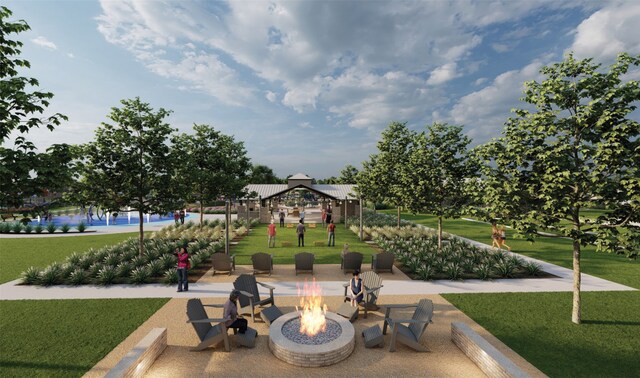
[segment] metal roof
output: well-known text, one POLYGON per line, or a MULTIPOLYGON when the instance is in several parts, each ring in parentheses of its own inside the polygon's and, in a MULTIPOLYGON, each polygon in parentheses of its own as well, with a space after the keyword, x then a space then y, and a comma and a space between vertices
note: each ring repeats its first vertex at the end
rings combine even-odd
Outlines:
POLYGON ((256 192, 259 198, 266 199, 279 195, 298 188, 307 188, 334 199, 347 199, 351 200, 358 199, 355 193, 356 185, 350 184, 328 184, 312 185, 308 187, 305 185, 299 185, 289 189, 287 184, 250 184, 245 187, 245 190, 249 193, 256 192))
POLYGON ((312 178, 305 175, 301 173, 298 173, 288 178, 290 181, 291 179, 298 180, 303 180, 312 179, 312 178))

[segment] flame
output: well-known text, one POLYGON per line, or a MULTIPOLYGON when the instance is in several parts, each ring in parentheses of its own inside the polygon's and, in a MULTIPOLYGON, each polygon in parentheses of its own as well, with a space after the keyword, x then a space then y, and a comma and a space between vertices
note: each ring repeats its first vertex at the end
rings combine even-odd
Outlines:
POLYGON ((325 315, 327 311, 327 306, 322 303, 322 288, 316 282, 314 277, 312 284, 308 284, 306 280, 304 284, 303 295, 301 295, 299 286, 298 289, 298 294, 300 297, 300 311, 296 305, 296 310, 300 312, 300 332, 311 337, 316 335, 317 333, 326 331, 326 322, 325 315))

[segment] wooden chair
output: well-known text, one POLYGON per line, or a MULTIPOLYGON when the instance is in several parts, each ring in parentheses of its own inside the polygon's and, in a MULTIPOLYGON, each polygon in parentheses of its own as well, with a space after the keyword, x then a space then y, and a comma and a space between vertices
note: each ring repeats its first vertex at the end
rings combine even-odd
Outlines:
POLYGON ((355 270, 360 270, 363 258, 362 254, 358 252, 350 252, 345 254, 342 258, 341 263, 341 268, 344 275, 348 272, 352 272, 355 270))
POLYGON ((310 272, 313 276, 313 267, 315 258, 314 254, 307 252, 301 252, 294 255, 295 267, 295 274, 297 275, 299 271, 303 271, 310 272))
POLYGON ((394 352, 396 349, 396 342, 400 342, 418 351, 424 352, 429 351, 425 346, 420 343, 420 339, 429 324, 432 323, 433 311, 433 304, 431 300, 427 299, 421 299, 417 304, 411 305, 386 305, 386 311, 383 329, 383 334, 386 334, 387 326, 391 329, 392 333, 389 352, 394 352), (411 319, 395 319, 391 317, 391 310, 395 308, 416 308, 411 319), (403 324, 409 324, 408 326, 403 324))
MULTIPOLYGON (((195 298, 188 300, 186 309, 188 319, 187 323, 191 323, 201 343, 191 350, 194 351, 200 351, 205 349, 210 346, 215 345, 223 341, 226 352, 230 351, 229 338, 227 334, 227 329, 224 323, 226 319, 218 318, 209 318, 200 299, 195 298)), ((206 305, 212 307, 221 307, 221 305, 206 305)))
MULTIPOLYGON (((372 271, 368 271, 360 274, 360 277, 364 286, 364 300, 359 304, 364 310, 364 317, 367 318, 368 310, 376 310, 379 308, 376 303, 379 296, 380 289, 383 287, 382 280, 378 274, 372 271)), ((345 302, 351 299, 347 294, 349 289, 349 283, 343 284, 344 290, 344 300, 345 302)))
POLYGON ((274 305, 273 291, 275 287, 256 281, 255 276, 246 274, 241 274, 234 282, 234 288, 240 291, 241 294, 238 299, 239 307, 238 312, 242 314, 251 313, 252 321, 255 322, 255 306, 263 306, 267 304, 274 305), (261 299, 257 284, 270 290, 269 298, 261 299))
POLYGON ((251 257, 253 265, 253 274, 262 273, 267 273, 271 275, 273 268, 273 255, 261 252, 259 252, 252 255, 251 257))
POLYGON ((393 273, 393 266, 395 258, 394 254, 389 252, 382 252, 377 254, 372 255, 371 269, 377 273, 381 271, 388 271, 393 273))
POLYGON ((227 272, 229 276, 234 269, 235 271, 235 255, 230 256, 223 253, 219 252, 212 255, 213 275, 215 275, 216 271, 221 272, 227 272))

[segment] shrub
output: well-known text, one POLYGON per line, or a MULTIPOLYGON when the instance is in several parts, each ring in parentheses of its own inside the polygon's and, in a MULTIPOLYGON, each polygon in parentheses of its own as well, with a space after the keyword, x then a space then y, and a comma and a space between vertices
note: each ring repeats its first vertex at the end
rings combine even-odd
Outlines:
POLYGON ((33 226, 30 224, 26 224, 24 228, 25 233, 30 234, 33 230, 33 226))
POLYGON ((23 226, 20 222, 16 222, 12 224, 12 228, 11 228, 14 233, 20 233, 22 231, 23 227, 23 226))
POLYGON ((130 277, 131 282, 135 284, 142 284, 147 283, 150 277, 150 275, 146 267, 137 267, 131 272, 130 277))
POLYGON ((53 233, 57 230, 57 226, 53 223, 51 222, 47 224, 46 228, 48 233, 53 233))
POLYGON ((0 224, 0 233, 9 233, 11 230, 11 225, 10 223, 2 222, 0 224))
POLYGON ((160 275, 163 271, 164 269, 161 261, 159 260, 152 260, 154 261, 150 261, 146 266, 146 270, 147 269, 151 277, 155 277, 160 275))
POLYGON ((101 285, 108 285, 112 284, 115 280, 117 276, 115 267, 111 266, 105 266, 101 269, 100 269, 96 278, 96 282, 101 285))
POLYGON ((85 284, 89 282, 89 278, 88 273, 84 270, 80 268, 77 268, 70 274, 68 280, 69 284, 74 285, 81 285, 85 284))
POLYGON ((41 272, 38 268, 32 266, 25 271, 21 274, 23 284, 33 285, 34 284, 38 284, 40 280, 41 272))
POLYGON ((42 232, 44 228, 42 225, 39 224, 34 227, 34 232, 37 234, 43 233, 42 232))
MULTIPOLYGON (((76 227, 79 232, 82 233, 87 229, 87 225, 82 221, 76 227)), ((63 226, 64 228, 64 225, 63 226)))
POLYGON ((164 269, 169 269, 176 266, 177 264, 177 257, 171 254, 164 254, 164 255, 160 257, 159 261, 160 261, 164 269))
POLYGON ((524 263, 524 268, 528 275, 533 276, 538 276, 542 271, 541 266, 538 264, 533 262, 529 262, 525 264, 524 263))
POLYGON ((63 233, 67 233, 71 228, 69 224, 67 223, 63 224, 60 228, 60 229, 63 233))
POLYGON ((128 262, 124 261, 122 262, 116 266, 116 272, 119 278, 120 277, 129 277, 131 273, 131 272, 134 268, 133 264, 132 264, 128 262))
POLYGON ((482 280, 487 280, 490 278, 491 272, 491 266, 488 264, 481 264, 476 267, 474 271, 478 278, 482 280))
POLYGON ((49 286, 61 283, 61 265, 56 262, 45 269, 41 274, 40 283, 45 286, 49 286))
POLYGON ((115 266, 119 264, 121 260, 120 261, 120 257, 117 253, 111 252, 104 258, 104 264, 110 266, 115 266))
POLYGON ((454 262, 450 262, 452 263, 447 264, 445 268, 445 273, 446 271, 447 277, 451 280, 459 280, 462 278, 463 270, 459 264, 454 262))
POLYGON ((177 270, 176 268, 172 268, 165 271, 163 277, 163 282, 167 284, 167 285, 176 284, 178 281, 178 277, 177 270))
POLYGON ((498 275, 504 278, 508 278, 513 277, 514 272, 516 267, 515 266, 512 261, 511 261, 507 259, 502 261, 497 262, 494 266, 494 268, 498 275))
POLYGON ((432 279, 435 273, 434 269, 431 265, 423 264, 418 270, 416 273, 418 277, 422 280, 423 280, 427 281, 432 279))

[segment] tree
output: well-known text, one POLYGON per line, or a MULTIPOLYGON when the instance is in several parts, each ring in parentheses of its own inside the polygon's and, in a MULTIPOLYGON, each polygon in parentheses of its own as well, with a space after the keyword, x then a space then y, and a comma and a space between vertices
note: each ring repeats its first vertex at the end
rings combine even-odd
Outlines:
POLYGON ((377 146, 379 150, 378 154, 371 155, 368 161, 363 162, 363 171, 356 176, 359 194, 363 197, 374 201, 383 199, 393 204, 398 208, 397 219, 398 228, 400 225, 400 207, 405 197, 406 188, 403 183, 402 169, 407 163, 410 149, 414 140, 415 132, 409 130, 405 123, 393 122, 382 132, 382 137, 377 146))
POLYGON ((356 181, 356 177, 358 173, 358 169, 353 166, 349 164, 348 164, 341 170, 340 175, 339 179, 338 177, 338 182, 342 184, 354 184, 356 181))
POLYGON ((424 212, 432 214, 438 217, 438 249, 442 250, 442 218, 457 218, 472 205, 474 197, 468 187, 475 185, 479 169, 477 160, 473 158, 468 149, 471 139, 462 134, 463 127, 439 123, 434 123, 424 132, 417 134, 410 150, 408 162, 402 169, 403 179, 406 189, 404 202, 413 213, 424 212))
POLYGON ((271 168, 265 165, 258 164, 254 164, 251 169, 250 177, 248 181, 253 184, 279 184, 283 182, 283 180, 277 177, 274 172, 271 168))
POLYGON ((516 116, 508 120, 502 137, 484 147, 483 152, 493 166, 486 165, 486 196, 492 209, 510 219, 517 230, 530 240, 541 235, 540 231, 552 232, 571 239, 573 260, 573 299, 572 322, 581 323, 581 307, 580 294, 581 274, 580 259, 582 246, 595 244, 598 251, 622 253, 635 258, 640 248, 640 233, 637 225, 640 220, 640 124, 629 118, 640 99, 640 89, 637 81, 622 81, 631 66, 640 65, 640 58, 622 54, 607 72, 600 71, 600 64, 593 64, 591 59, 577 60, 569 54, 564 61, 545 67, 540 72, 547 77, 540 83, 533 81, 525 83, 524 101, 535 106, 533 111, 522 109, 515 110, 516 116), (582 210, 593 205, 612 210, 592 221, 582 217, 582 210))
POLYGON ((94 200, 104 208, 114 210, 129 206, 138 211, 140 220, 139 231, 139 248, 140 254, 144 253, 144 243, 143 217, 144 213, 164 213, 175 208, 179 197, 172 182, 184 179, 180 177, 174 177, 174 164, 170 155, 169 137, 174 130, 164 120, 171 112, 161 108, 156 112, 146 103, 141 102, 139 98, 121 101, 122 108, 112 108, 109 117, 116 125, 104 123, 96 131, 95 140, 86 146, 86 162, 83 180, 95 193, 94 200))
POLYGON ((22 206, 24 198, 54 188, 60 181, 57 176, 47 174, 51 170, 64 171, 68 162, 65 158, 65 154, 61 152, 70 148, 65 145, 53 145, 46 154, 38 153, 34 144, 26 139, 26 135, 34 128, 45 127, 51 131, 68 117, 58 113, 47 117, 43 115, 53 94, 49 92, 29 91, 28 87, 38 87, 39 83, 37 79, 19 76, 18 69, 30 69, 30 62, 20 58, 22 42, 9 39, 11 34, 16 34, 29 30, 29 25, 24 21, 10 22, 6 20, 13 14, 8 8, 0 5, 0 146, 6 146, 12 132, 18 133, 10 147, 0 147, 0 206, 17 207, 22 206))
POLYGON ((208 202, 215 201, 222 197, 229 199, 241 195, 244 188, 247 184, 252 167, 242 142, 236 142, 232 136, 228 136, 207 125, 194 125, 195 135, 180 134, 174 143, 181 158, 179 173, 182 181, 189 183, 189 188, 187 199, 191 201, 200 202, 200 220, 202 225, 204 205, 208 202))

